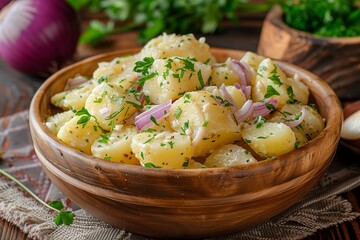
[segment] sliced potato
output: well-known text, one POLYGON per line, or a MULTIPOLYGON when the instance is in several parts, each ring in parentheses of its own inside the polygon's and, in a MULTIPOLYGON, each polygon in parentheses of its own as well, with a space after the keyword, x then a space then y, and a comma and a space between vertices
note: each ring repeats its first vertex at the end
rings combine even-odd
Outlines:
POLYGON ((171 58, 155 60, 152 66, 152 74, 156 74, 152 78, 146 81, 143 87, 143 91, 145 95, 149 96, 151 102, 155 104, 159 104, 170 99, 175 100, 182 96, 185 92, 194 91, 198 89, 201 89, 208 84, 208 80, 211 73, 211 68, 210 66, 197 61, 193 59, 185 58, 173 57, 171 58))
POLYGON ((91 93, 95 85, 93 81, 89 81, 73 89, 68 90, 58 93, 51 97, 51 103, 55 106, 59 107, 66 110, 69 109, 74 109, 79 110, 85 106, 86 100, 91 93))
MULTIPOLYGON (((211 80, 210 83, 211 85, 215 85, 219 88, 223 83, 227 86, 233 85, 240 82, 239 75, 233 68, 229 67, 229 65, 226 61, 225 63, 219 64, 212 66, 211 80)), ((229 58, 227 61, 231 61, 229 58)))
POLYGON ((104 136, 94 142, 91 147, 91 151, 93 156, 101 158, 113 162, 136 165, 140 165, 139 160, 135 156, 131 149, 131 145, 132 139, 138 132, 135 126, 129 125, 131 126, 126 126, 119 129, 115 128, 109 136, 104 137, 104 136))
POLYGON ((266 58, 262 56, 250 51, 249 51, 244 54, 240 61, 245 63, 251 67, 256 71, 258 70, 260 63, 266 58))
POLYGON ((286 103, 289 98, 287 91, 287 85, 285 84, 286 80, 286 75, 271 59, 267 58, 260 63, 259 67, 255 81, 255 84, 252 89, 252 97, 254 101, 260 101, 266 98, 272 98, 278 101, 277 107, 281 107, 286 104, 286 103))
POLYGON ((255 124, 251 125, 247 125, 242 131, 242 136, 245 142, 259 155, 264 158, 277 157, 290 151, 294 149, 296 140, 294 132, 288 126, 283 123, 264 122, 261 127, 255 124))
POLYGON ((218 148, 207 157, 204 163, 204 165, 210 168, 213 167, 223 167, 239 165, 247 164, 257 162, 257 160, 251 155, 250 151, 247 150, 237 145, 231 144, 227 144, 229 145, 225 145, 218 148))
POLYGON ((301 146, 305 144, 312 139, 319 135, 323 130, 325 126, 324 122, 320 114, 312 107, 308 105, 298 104, 287 104, 280 110, 282 113, 275 113, 274 116, 269 120, 275 122, 281 122, 285 119, 291 119, 302 111, 303 107, 305 110, 305 114, 304 119, 301 124, 291 129, 298 135, 297 140, 301 142, 301 146), (304 141, 306 137, 307 141, 304 141), (286 117, 283 115, 285 113, 286 117), (303 136, 299 135, 302 134, 303 136))
POLYGON ((112 125, 119 125, 123 124, 123 121, 133 115, 137 110, 136 106, 141 104, 132 96, 124 92, 121 89, 104 82, 94 88, 92 92, 89 96, 86 102, 85 106, 89 113, 95 117, 102 128, 106 130, 110 130, 112 125))
POLYGON ((136 135, 132 138, 131 148, 135 155, 140 161, 141 165, 147 167, 172 168, 182 168, 188 164, 193 155, 194 150, 192 146, 190 137, 189 136, 174 132, 175 133, 165 132, 158 133, 160 132, 153 133, 143 132, 136 135))
POLYGON ((91 154, 91 146, 95 140, 99 138, 102 133, 98 127, 98 126, 94 119, 91 117, 85 122, 80 120, 82 116, 74 116, 71 120, 67 121, 59 130, 58 135, 57 133, 57 138, 64 142, 66 144, 76 149, 88 154, 91 154))
POLYGON ((197 91, 188 93, 171 105, 169 118, 172 128, 176 131, 190 136, 193 142, 195 149, 194 156, 196 157, 205 156, 215 149, 223 145, 232 143, 241 138, 240 128, 237 124, 230 109, 217 103, 214 95, 207 91, 197 91))
POLYGON ((46 126, 56 135, 61 127, 68 121, 73 117, 75 116, 75 113, 71 110, 69 110, 64 112, 58 113, 50 117, 46 120, 46 126))
POLYGON ((143 48, 139 54, 143 57, 152 57, 155 59, 159 59, 173 57, 175 56, 188 58, 186 57, 194 58, 201 62, 207 62, 211 63, 215 61, 215 59, 210 52, 209 45, 205 43, 205 38, 196 39, 193 34, 181 35, 169 34, 171 35, 164 34, 160 36, 149 41, 143 48))

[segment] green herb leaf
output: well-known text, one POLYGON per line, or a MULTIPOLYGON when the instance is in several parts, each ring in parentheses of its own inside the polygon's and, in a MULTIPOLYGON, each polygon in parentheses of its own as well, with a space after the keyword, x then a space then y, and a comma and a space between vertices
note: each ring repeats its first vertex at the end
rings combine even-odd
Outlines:
POLYGON ((274 89, 271 85, 268 85, 267 88, 266 94, 263 96, 266 98, 268 98, 272 96, 276 95, 280 96, 279 92, 274 89))
POLYGON ((57 201, 53 201, 49 203, 48 202, 49 206, 50 206, 58 210, 62 210, 64 207, 63 203, 61 201, 55 200, 57 201))
POLYGON ((57 214, 54 219, 54 222, 58 225, 64 224, 69 225, 73 223, 73 219, 76 215, 70 211, 65 211, 57 209, 60 208, 62 204, 60 201, 55 201, 49 204, 48 204, 41 199, 35 194, 27 187, 21 182, 13 176, 4 170, 0 168, 0 174, 1 174, 8 178, 15 183, 25 191, 37 201, 46 207, 53 211, 57 212, 57 214))
POLYGON ((120 113, 124 110, 125 107, 124 106, 122 107, 118 110, 114 112, 104 119, 106 120, 110 120, 114 118, 120 113))
POLYGON ((145 162, 144 167, 151 168, 161 168, 161 167, 154 164, 150 162, 147 163, 146 164, 145 162))
POLYGON ((179 119, 182 113, 182 109, 179 107, 178 106, 174 113, 174 115, 175 119, 179 119))
POLYGON ((140 73, 145 76, 149 74, 150 69, 154 62, 154 58, 150 57, 146 57, 141 61, 139 61, 135 62, 135 66, 133 70, 134 71, 140 73))
POLYGON ((60 211, 55 217, 53 221, 58 226, 62 224, 67 225, 68 225, 72 224, 74 219, 75 215, 73 212, 69 211, 60 211))

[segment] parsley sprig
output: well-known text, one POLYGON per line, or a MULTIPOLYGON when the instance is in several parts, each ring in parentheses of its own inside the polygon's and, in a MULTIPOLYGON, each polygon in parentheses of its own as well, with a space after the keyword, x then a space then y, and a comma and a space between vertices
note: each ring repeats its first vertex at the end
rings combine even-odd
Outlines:
POLYGON ((57 213, 53 220, 56 225, 58 226, 62 224, 67 225, 68 225, 72 224, 75 216, 75 214, 71 211, 66 210, 63 205, 61 201, 54 201, 50 203, 46 203, 41 199, 34 193, 21 182, 13 176, 4 170, 0 168, 0 174, 1 174, 8 178, 15 183, 34 198, 36 200, 41 204, 48 208, 49 209, 57 213))

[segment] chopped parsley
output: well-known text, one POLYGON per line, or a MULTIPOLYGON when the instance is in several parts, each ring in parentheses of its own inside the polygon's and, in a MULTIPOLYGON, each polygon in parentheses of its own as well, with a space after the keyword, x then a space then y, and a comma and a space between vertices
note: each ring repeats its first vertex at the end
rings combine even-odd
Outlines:
POLYGON ((186 135, 186 132, 189 128, 189 120, 185 121, 187 122, 184 122, 183 126, 181 128, 181 133, 179 134, 183 135, 186 135))
POLYGON ((124 110, 124 106, 122 107, 118 110, 114 112, 104 119, 106 120, 110 120, 114 118, 120 113, 124 110))
POLYGON ((144 107, 139 104, 131 101, 126 101, 126 103, 127 103, 134 106, 134 107, 138 109, 142 109, 144 107))
POLYGON ((272 75, 268 78, 276 85, 279 86, 283 85, 283 82, 281 82, 279 74, 277 72, 277 67, 278 66, 274 65, 274 69, 271 72, 272 75))
POLYGON ((251 140, 249 139, 245 139, 243 140, 247 143, 251 143, 251 140))
POLYGON ((150 118, 150 119, 156 126, 160 126, 159 125, 157 122, 155 117, 151 115, 150 118))
POLYGON ((179 107, 178 106, 174 113, 174 115, 175 119, 179 119, 182 113, 182 109, 179 107))
POLYGON ((287 103, 291 104, 295 103, 293 88, 290 86, 287 88, 287 92, 289 99, 288 98, 287 103))
POLYGON ((141 61, 142 60, 135 62, 135 67, 133 69, 134 72, 140 73, 144 76, 145 76, 149 75, 149 71, 153 64, 155 60, 151 57, 146 57, 141 61))
POLYGON ((207 120, 205 120, 202 125, 202 127, 206 127, 208 125, 209 121, 207 120))
POLYGON ((255 120, 256 128, 258 128, 262 127, 265 122, 267 122, 267 120, 261 116, 257 116, 255 120))
POLYGON ((266 93, 264 97, 267 98, 271 97, 272 96, 276 95, 280 96, 279 92, 275 90, 273 86, 269 85, 267 87, 266 93))
POLYGON ((144 167, 151 168, 161 168, 161 167, 154 164, 150 162, 148 162, 144 164, 144 167))

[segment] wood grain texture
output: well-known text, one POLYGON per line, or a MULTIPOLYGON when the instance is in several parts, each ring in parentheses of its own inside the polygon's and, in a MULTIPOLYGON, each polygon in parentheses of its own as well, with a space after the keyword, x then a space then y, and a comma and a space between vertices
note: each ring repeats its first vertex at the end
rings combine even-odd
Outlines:
MULTIPOLYGON (((323 132, 306 146, 282 156, 278 160, 263 161, 250 165, 198 170, 150 169, 137 166, 117 164, 86 155, 63 144, 47 129, 44 123, 53 110, 49 100, 52 95, 62 90, 68 78, 72 77, 76 74, 89 75, 95 70, 99 61, 110 60, 117 56, 136 52, 140 49, 114 52, 90 58, 63 69, 48 79, 39 89, 35 95, 30 108, 30 127, 36 151, 45 170, 52 182, 78 205, 100 219, 118 227, 124 227, 131 232, 153 237, 188 237, 192 238, 207 237, 228 234, 264 221, 284 210, 302 198, 317 182, 325 172, 333 157, 338 143, 342 117, 341 106, 335 94, 327 84, 309 72, 289 64, 278 62, 280 66, 287 74, 292 75, 296 72, 302 80, 309 88, 322 116, 326 119, 326 126, 323 132)), ((244 52, 233 50, 213 49, 213 53, 219 61, 224 61, 229 57, 240 58, 244 52)))
POLYGON ((264 22, 259 44, 258 49, 259 54, 274 58, 295 64, 309 70, 323 79, 331 86, 342 100, 347 100, 360 99, 360 37, 338 38, 332 38, 318 37, 311 34, 295 30, 289 27, 283 22, 281 9, 276 5, 268 14, 264 22))

